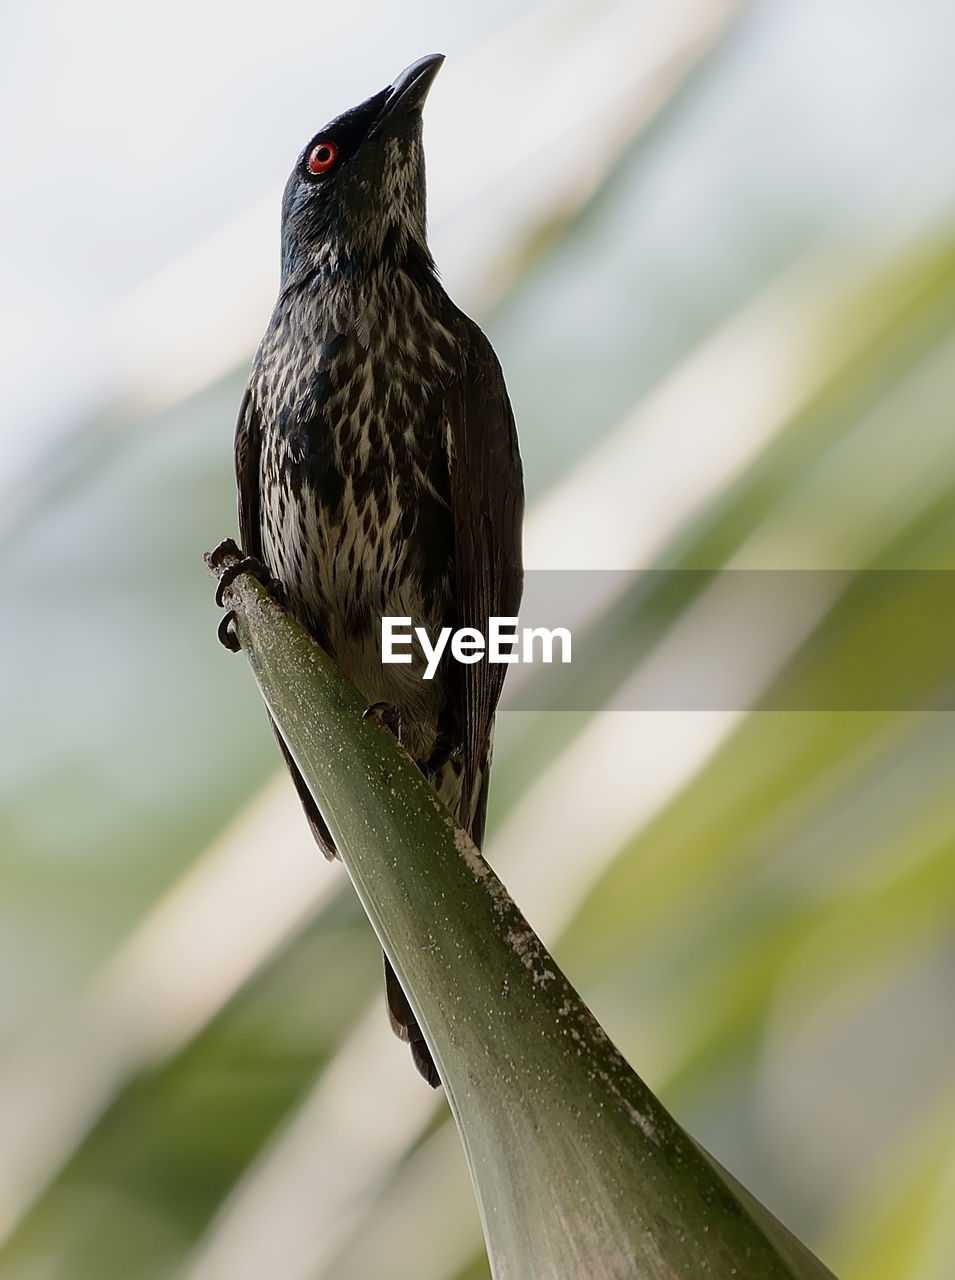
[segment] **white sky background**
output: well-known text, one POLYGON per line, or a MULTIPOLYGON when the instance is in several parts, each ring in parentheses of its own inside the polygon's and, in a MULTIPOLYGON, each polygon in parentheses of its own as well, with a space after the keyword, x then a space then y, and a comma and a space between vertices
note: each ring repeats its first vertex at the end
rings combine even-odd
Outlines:
MULTIPOLYGON (((115 355, 106 344, 115 305, 153 272, 204 236, 239 217, 269 193, 278 193, 302 144, 327 118, 383 87, 410 61, 428 51, 456 55, 532 5, 506 0, 459 6, 424 0, 410 6, 372 0, 347 5, 286 0, 266 4, 217 0, 173 0, 159 7, 111 0, 21 0, 0 10, 0 113, 5 122, 2 145, 5 197, 0 215, 0 338, 5 356, 0 482, 12 477, 51 428, 77 418, 116 382, 115 355)), ((277 280, 279 210, 275 205, 271 238, 257 247, 277 280)))
MULTIPOLYGON (((452 5, 436 0, 397 5, 385 0, 171 1, 161 7, 111 0, 19 0, 0 9, 0 104, 5 198, 0 209, 0 335, 3 349, 0 486, 12 484, 45 442, 143 377, 152 345, 171 344, 167 365, 178 359, 174 331, 181 321, 184 346, 197 348, 188 326, 199 306, 209 351, 240 358, 261 331, 278 268, 278 196, 295 155, 325 119, 382 87, 408 62, 430 50, 449 54, 432 94, 426 127, 434 219, 440 239, 442 209, 469 199, 488 165, 505 175, 517 137, 553 133, 554 146, 596 95, 608 101, 673 12, 693 10, 693 0, 670 4, 510 0, 452 5), (222 229, 228 282, 248 308, 237 311, 231 296, 216 316, 214 276, 206 291, 189 255, 207 247, 222 229), (141 324, 154 302, 143 286, 179 259, 183 273, 170 307, 141 324), (501 95, 497 117, 484 95, 501 95)), ((780 166, 780 199, 826 200, 858 165, 860 201, 873 183, 882 187, 880 209, 915 210, 923 201, 910 179, 952 187, 951 122, 955 108, 949 53, 955 45, 955 9, 944 0, 905 5, 896 0, 805 0, 797 16, 783 0, 758 0, 744 36, 760 42, 769 23, 786 26, 787 69, 776 60, 765 69, 793 110, 771 122, 789 173, 780 166), (880 174, 878 157, 907 155, 895 201, 885 199, 894 173, 880 174)), ((683 177, 661 187, 696 208, 721 140, 699 134, 695 156, 680 149, 683 177)), ((700 22, 731 7, 725 0, 695 0, 700 22)), ((456 282, 454 255, 442 252, 441 263, 452 290, 456 282)), ((766 151, 760 119, 753 119, 753 152, 766 151)))

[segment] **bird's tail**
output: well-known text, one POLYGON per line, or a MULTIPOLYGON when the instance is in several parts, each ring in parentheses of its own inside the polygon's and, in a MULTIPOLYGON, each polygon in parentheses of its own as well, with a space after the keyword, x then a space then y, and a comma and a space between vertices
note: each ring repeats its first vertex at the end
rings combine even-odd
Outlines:
POLYGON ((386 955, 384 955, 385 987, 389 1017, 393 1031, 398 1038, 408 1043, 415 1067, 427 1082, 433 1087, 440 1085, 441 1081, 432 1056, 411 1006, 386 955))

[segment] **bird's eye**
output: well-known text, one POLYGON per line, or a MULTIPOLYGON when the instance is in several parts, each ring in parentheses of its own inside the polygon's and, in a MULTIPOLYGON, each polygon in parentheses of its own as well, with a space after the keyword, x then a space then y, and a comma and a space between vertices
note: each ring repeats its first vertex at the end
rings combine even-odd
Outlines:
POLYGON ((319 143, 311 149, 307 159, 307 166, 310 172, 317 175, 322 174, 329 170, 339 156, 338 148, 333 142, 325 140, 319 143))

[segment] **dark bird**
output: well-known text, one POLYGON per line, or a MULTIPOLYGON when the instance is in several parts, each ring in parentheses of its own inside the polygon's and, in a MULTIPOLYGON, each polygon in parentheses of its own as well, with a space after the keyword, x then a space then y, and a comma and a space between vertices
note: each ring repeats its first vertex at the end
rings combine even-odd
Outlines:
MULTIPOLYGON (((432 54, 412 64, 387 88, 326 124, 303 149, 285 188, 282 212, 282 273, 278 301, 255 357, 234 440, 242 548, 277 581, 290 611, 373 705, 389 707, 402 744, 476 843, 483 838, 494 718, 506 666, 483 662, 463 666, 446 654, 433 679, 423 680, 424 661, 414 645, 412 665, 382 664, 381 616, 408 616, 433 638, 442 626, 486 628, 489 616, 516 616, 521 594, 522 474, 513 417, 498 360, 481 329, 454 305, 439 282, 427 244, 421 107, 444 57, 432 54)), ((410 1046, 418 1070, 435 1086, 438 1074, 408 1001, 386 959, 386 989, 393 1028, 410 1046)), ((316 838, 330 858, 335 844, 288 752, 279 739, 316 838)))

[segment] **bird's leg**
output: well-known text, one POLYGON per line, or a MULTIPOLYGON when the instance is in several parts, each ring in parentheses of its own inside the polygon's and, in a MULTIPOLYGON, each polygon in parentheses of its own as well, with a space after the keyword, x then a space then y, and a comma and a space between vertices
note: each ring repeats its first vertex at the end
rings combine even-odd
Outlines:
POLYGON ((372 719, 382 727, 388 730, 400 743, 401 739, 401 713, 399 708, 386 702, 378 702, 367 707, 363 713, 362 720, 372 719))
MULTIPOLYGON (((225 539, 205 558, 212 570, 219 575, 215 595, 216 604, 222 607, 224 603, 224 593, 238 576, 247 573, 255 577, 275 600, 284 606, 286 602, 284 585, 273 576, 267 566, 257 557, 244 554, 233 539, 225 539)), ((234 652, 240 648, 234 625, 236 613, 230 609, 224 615, 217 630, 218 640, 227 648, 234 652)))
POLYGON ((460 745, 455 745, 451 737, 447 734, 439 732, 436 738, 430 755, 425 763, 420 768, 429 782, 439 770, 455 755, 462 756, 462 751, 460 745))

